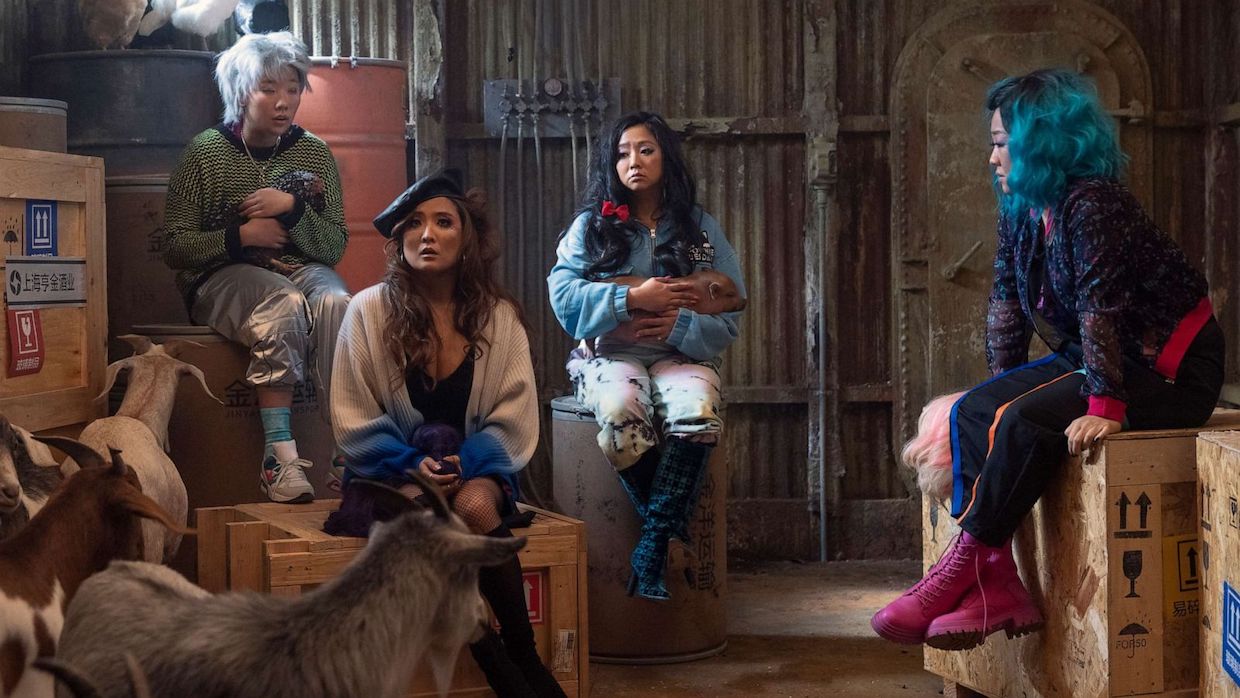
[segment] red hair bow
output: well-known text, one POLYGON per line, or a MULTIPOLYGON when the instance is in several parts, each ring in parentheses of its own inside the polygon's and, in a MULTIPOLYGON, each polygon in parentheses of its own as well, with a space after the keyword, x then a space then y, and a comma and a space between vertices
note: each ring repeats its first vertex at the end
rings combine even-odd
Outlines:
POLYGON ((601 212, 604 217, 614 215, 618 217, 621 222, 627 222, 630 216, 629 205, 624 205, 616 206, 610 200, 606 200, 602 203, 601 212))

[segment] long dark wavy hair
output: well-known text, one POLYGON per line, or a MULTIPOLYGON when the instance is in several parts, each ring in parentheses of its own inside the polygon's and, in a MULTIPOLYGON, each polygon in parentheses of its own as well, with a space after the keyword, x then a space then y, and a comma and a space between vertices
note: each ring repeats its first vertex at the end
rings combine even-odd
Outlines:
MULTIPOLYGON (((498 235, 491 225, 486 206, 486 194, 480 189, 471 189, 460 199, 452 198, 461 221, 461 244, 454 290, 455 309, 454 322, 456 328, 469 343, 476 359, 487 349, 487 341, 483 334, 497 303, 509 302, 521 323, 525 324, 519 303, 497 281, 496 261, 500 254, 498 235)), ((384 340, 387 349, 399 368, 398 379, 413 369, 420 369, 428 375, 433 375, 432 363, 442 347, 442 339, 436 332, 430 304, 418 289, 415 272, 403 258, 403 242, 407 221, 401 221, 385 245, 387 271, 382 279, 383 293, 388 309, 387 325, 384 340)))
POLYGON ((626 129, 644 125, 651 131, 662 153, 662 200, 660 206, 662 216, 670 216, 675 232, 672 238, 655 249, 655 260, 673 276, 683 276, 692 272, 693 265, 688 252, 698 238, 699 222, 694 219, 696 204, 696 185, 683 156, 679 137, 660 115, 640 110, 624 115, 611 124, 607 132, 599 138, 596 152, 592 154, 587 185, 582 204, 577 213, 590 213, 585 234, 585 247, 592 261, 586 272, 587 277, 597 279, 616 271, 628 258, 634 238, 648 234, 646 229, 634 219, 621 223, 618 218, 601 216, 601 208, 603 201, 610 201, 617 205, 631 205, 632 192, 617 177, 616 164, 619 158, 618 143, 626 129))

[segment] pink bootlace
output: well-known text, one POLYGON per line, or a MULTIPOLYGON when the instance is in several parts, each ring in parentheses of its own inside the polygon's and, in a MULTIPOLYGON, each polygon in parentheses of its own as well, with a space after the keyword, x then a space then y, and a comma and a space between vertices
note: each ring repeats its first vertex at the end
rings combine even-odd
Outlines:
POLYGON ((936 601, 939 596, 946 591, 947 584, 963 571, 964 565, 963 554, 959 551, 962 545, 976 546, 976 544, 961 543, 961 534, 957 534, 950 549, 935 563, 922 579, 907 592, 917 598, 924 609, 936 601))

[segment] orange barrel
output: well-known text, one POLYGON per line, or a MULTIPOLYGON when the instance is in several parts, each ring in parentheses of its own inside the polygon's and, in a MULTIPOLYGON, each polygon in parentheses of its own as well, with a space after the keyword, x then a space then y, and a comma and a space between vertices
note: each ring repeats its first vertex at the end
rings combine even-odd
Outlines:
POLYGON ((383 239, 373 227, 372 219, 406 188, 405 94, 406 76, 405 63, 396 60, 365 58, 346 59, 314 58, 309 78, 310 91, 303 98, 295 119, 301 126, 321 138, 329 145, 338 164, 342 183, 345 216, 350 238, 344 257, 336 269, 353 293, 375 283, 384 273, 383 239))
POLYGON ((132 351, 128 344, 114 338, 119 335, 132 333, 137 325, 189 324, 189 319, 183 300, 175 285, 175 272, 164 264, 161 255, 168 174, 135 177, 106 177, 106 206, 109 361, 114 361, 129 355, 132 351))
POLYGON ((67 103, 59 100, 33 99, 0 96, 0 145, 13 147, 62 153, 66 152, 66 137, 67 103))
POLYGON ((218 122, 223 111, 212 75, 214 54, 207 51, 163 50, 136 50, 132 51, 85 51, 34 56, 28 62, 28 88, 35 96, 63 100, 70 105, 67 128, 68 152, 104 158, 107 177, 172 173, 186 144, 198 133, 218 122))
POLYGON ((726 507, 727 469, 724 449, 714 449, 690 529, 691 545, 671 544, 665 581, 672 600, 663 603, 627 596, 630 555, 640 535, 641 523, 616 474, 596 443, 598 428, 593 414, 582 407, 571 395, 553 399, 553 484, 555 500, 564 514, 585 521, 588 534, 589 649, 591 660, 605 663, 652 664, 690 661, 715 655, 726 649, 726 507))

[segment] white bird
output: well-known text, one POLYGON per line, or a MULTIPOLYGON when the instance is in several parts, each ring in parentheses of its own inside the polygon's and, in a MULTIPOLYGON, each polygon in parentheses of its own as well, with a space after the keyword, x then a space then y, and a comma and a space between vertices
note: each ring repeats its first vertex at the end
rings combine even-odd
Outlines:
POLYGON ((138 29, 140 21, 146 8, 146 0, 79 0, 79 8, 85 33, 101 49, 123 48, 129 45, 138 29))
POLYGON ((150 0, 151 9, 142 20, 138 30, 141 35, 147 36, 170 21, 178 29, 205 37, 214 34, 237 8, 238 0, 150 0))

